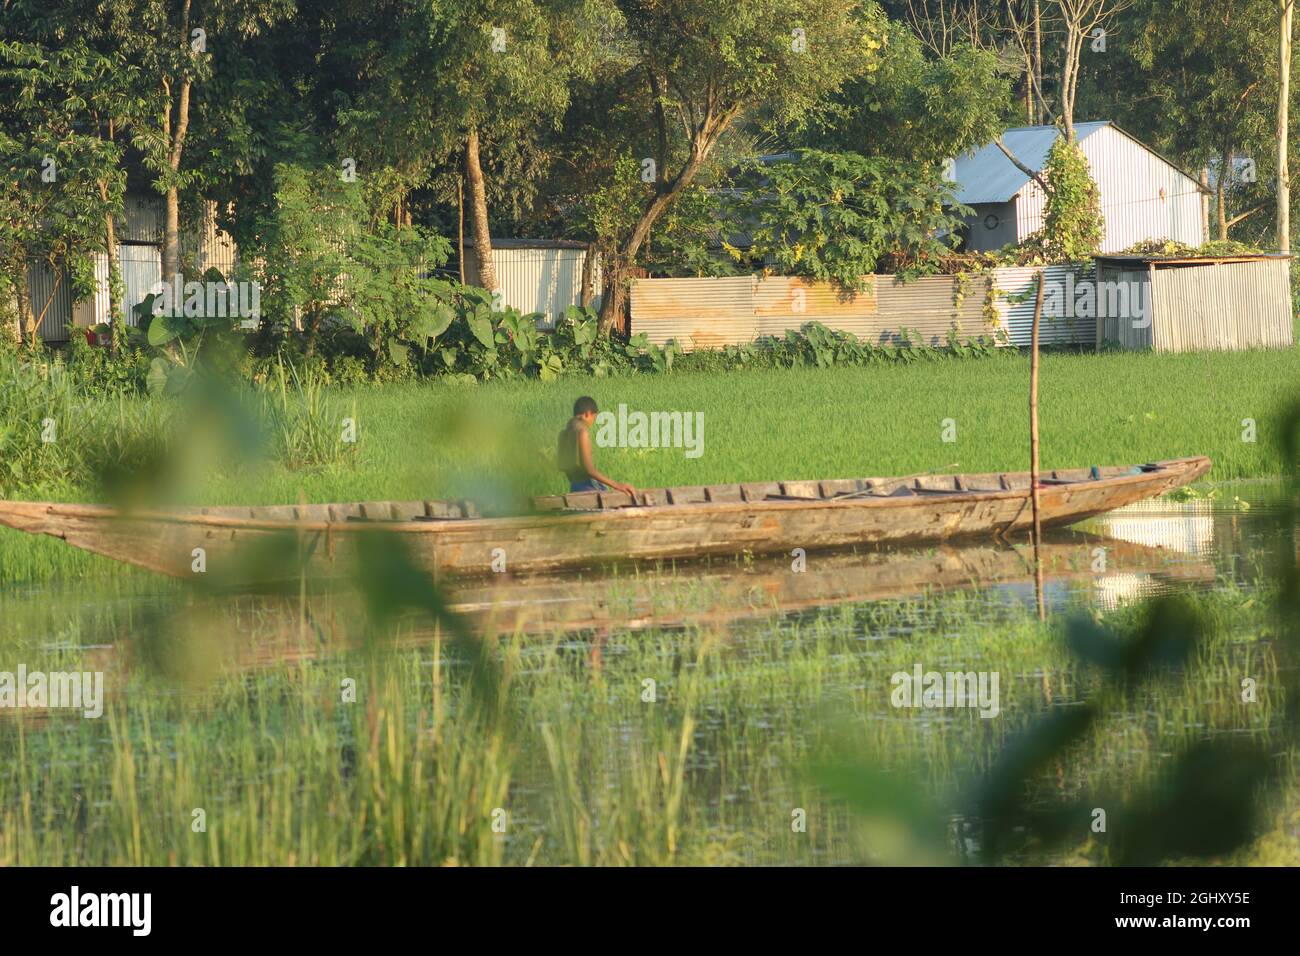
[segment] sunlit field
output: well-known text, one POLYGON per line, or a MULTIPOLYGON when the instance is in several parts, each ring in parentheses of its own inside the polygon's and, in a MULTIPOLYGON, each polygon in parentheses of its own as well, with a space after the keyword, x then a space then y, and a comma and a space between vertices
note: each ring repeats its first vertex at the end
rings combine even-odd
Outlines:
MULTIPOLYGON (((726 482, 910 475, 924 472, 1022 470, 1028 466, 1027 357, 1013 353, 990 357, 854 369, 742 371, 492 383, 486 385, 416 384, 336 390, 285 400, 291 410, 270 425, 281 446, 323 446, 317 457, 326 464, 286 467, 282 459, 203 471, 190 497, 204 504, 260 504, 475 496, 502 484, 524 495, 558 493, 566 484, 552 465, 555 439, 578 395, 590 394, 607 410, 694 412, 703 415, 702 454, 689 459, 682 448, 597 448, 597 462, 606 473, 641 487, 726 482), (356 444, 341 443, 346 418, 356 422, 356 444)), ((1042 460, 1045 468, 1137 463, 1200 453, 1214 459, 1213 480, 1280 475, 1283 469, 1271 429, 1300 377, 1300 348, 1277 352, 1159 355, 1125 354, 1050 354, 1044 357, 1041 388, 1042 460)), ((88 424, 65 444, 105 446, 98 458, 112 462, 146 454, 167 415, 167 404, 145 399, 92 399, 68 397, 65 417, 88 424)), ((36 578, 107 564, 57 545, 0 529, 0 581, 36 578)), ((36 445, 27 483, 8 497, 53 500, 92 500, 97 496, 89 474, 55 484, 44 480, 40 457, 66 455, 66 445, 36 445)))

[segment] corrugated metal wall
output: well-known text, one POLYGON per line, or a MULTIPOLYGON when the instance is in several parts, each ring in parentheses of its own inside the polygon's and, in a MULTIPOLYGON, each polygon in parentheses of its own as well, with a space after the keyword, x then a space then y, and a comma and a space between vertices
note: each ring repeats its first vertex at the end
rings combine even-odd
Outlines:
MULTIPOLYGON (((525 314, 537 312, 547 316, 546 322, 539 322, 539 328, 552 328, 569 307, 581 304, 582 276, 586 253, 585 248, 554 247, 532 248, 494 247, 492 253, 498 281, 505 303, 525 314)), ((478 259, 472 245, 465 248, 465 276, 472 283, 478 271, 478 259)), ((601 273, 598 263, 593 271, 594 298, 593 307, 598 308, 600 303, 601 273)))
POLYGON ((131 245, 120 246, 120 264, 124 289, 122 306, 129 326, 138 325, 133 309, 146 298, 162 278, 161 249, 155 245, 131 245))
MULTIPOLYGON (((745 343, 766 335, 780 335, 814 321, 877 344, 899 344, 904 327, 914 340, 933 347, 947 344, 950 329, 963 341, 1006 334, 1011 345, 1029 346, 1034 305, 1035 267, 996 269, 991 275, 935 276, 903 282, 892 276, 874 276, 867 291, 848 297, 830 283, 816 283, 789 277, 733 277, 694 279, 646 279, 633 282, 631 298, 632 332, 645 334, 658 346, 674 339, 685 350, 745 343), (995 320, 986 313, 992 288, 995 320)), ((1092 343, 1095 339, 1095 324, 1092 318, 1045 318, 1039 331, 1042 344, 1092 343)), ((1070 266, 1047 267, 1046 281, 1064 282, 1070 266)))
POLYGON ((832 284, 778 276, 635 280, 631 292, 632 333, 645 333, 651 342, 661 345, 672 339, 688 350, 749 342, 763 336, 780 335, 814 321, 833 329, 846 331, 872 343, 897 344, 905 327, 914 341, 932 345, 945 344, 951 329, 964 341, 995 333, 1001 322, 990 326, 984 313, 989 277, 978 276, 967 279, 965 293, 958 304, 959 282, 956 277, 927 277, 904 283, 891 276, 874 276, 865 291, 850 295, 832 284))
POLYGON ((203 215, 193 232, 182 236, 181 248, 182 256, 197 278, 210 268, 217 268, 225 279, 230 280, 238 261, 238 251, 234 240, 226 233, 218 228, 216 221, 216 202, 207 202, 205 206, 203 215))
MULTIPOLYGON (((1202 227, 1200 191, 1196 182, 1114 127, 1105 127, 1081 140, 1080 146, 1090 165, 1093 178, 1099 187, 1105 231, 1101 252, 1116 253, 1146 239, 1170 239, 1192 246, 1200 246, 1206 241, 1202 227)), ((1036 182, 1030 181, 1020 192, 1016 206, 1018 236, 1022 241, 1042 228, 1046 199, 1036 182)))
MULTIPOLYGON (((1036 304, 1036 276, 1039 270, 1038 266, 995 269, 998 292, 997 307, 1009 337, 1009 343, 1018 347, 1029 347, 1032 339, 1032 325, 1036 304)), ((1044 314, 1040 323, 1040 345, 1066 345, 1095 342, 1095 318, 1071 316, 1068 310, 1061 310, 1064 314, 1055 315, 1045 293, 1044 314)), ((1076 283, 1092 279, 1092 272, 1067 265, 1055 265, 1042 268, 1047 289, 1055 287, 1065 292, 1068 278, 1072 273, 1076 283)))
POLYGON ((72 320, 73 299, 70 275, 64 269, 54 270, 45 262, 33 261, 28 264, 28 288, 32 317, 39 317, 44 308, 46 314, 39 327, 39 333, 43 340, 50 342, 63 342, 68 340, 68 326, 72 320))
MULTIPOLYGON (((130 194, 124 200, 125 219, 118 222, 119 258, 125 290, 123 305, 129 324, 135 324, 132 311, 161 279, 161 249, 163 206, 161 198, 149 195, 130 194)), ((107 321, 109 317, 107 255, 98 254, 95 261, 97 291, 84 303, 74 303, 69 282, 65 277, 41 327, 44 341, 57 343, 68 339, 67 325, 75 320, 80 327, 107 321)), ((228 280, 238 262, 238 251, 233 239, 216 226, 215 203, 208 203, 202 218, 192 231, 182 235, 181 252, 189 267, 199 274, 215 266, 228 280)), ((43 303, 52 285, 52 273, 34 263, 29 272, 29 285, 34 291, 33 302, 43 303)))
MULTIPOLYGON (((1147 322, 1136 322, 1129 317, 1107 316, 1102 319, 1102 344, 1115 343, 1127 350, 1144 350, 1152 347, 1154 324, 1154 316, 1147 322)), ((1150 296, 1150 271, 1145 268, 1118 268, 1113 266, 1101 265, 1098 270, 1098 283, 1116 283, 1126 285, 1131 289, 1139 289, 1142 296, 1150 296)), ((1155 302, 1148 298, 1154 311, 1155 302)))
POLYGON ((1289 260, 1279 258, 1257 261, 1189 266, 1156 266, 1152 296, 1154 347, 1157 351, 1235 350, 1265 347, 1285 348, 1293 344, 1294 329, 1289 280, 1289 260))
POLYGON ((161 197, 152 195, 128 194, 124 201, 125 223, 117 226, 120 231, 118 239, 125 242, 162 243, 163 206, 161 197))

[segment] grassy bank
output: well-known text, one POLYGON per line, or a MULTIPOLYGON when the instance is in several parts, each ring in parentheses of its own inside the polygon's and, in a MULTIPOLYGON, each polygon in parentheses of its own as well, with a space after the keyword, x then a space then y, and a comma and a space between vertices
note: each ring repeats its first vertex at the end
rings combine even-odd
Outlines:
MULTIPOLYGON (((357 443, 345 463, 290 469, 281 464, 210 469, 190 494, 204 503, 278 503, 298 501, 377 500, 485 494, 505 485, 522 494, 554 493, 565 486, 548 459, 575 396, 591 393, 604 408, 701 413, 704 425, 702 455, 689 459, 681 448, 598 448, 598 465, 608 473, 639 486, 756 480, 911 474, 931 470, 994 471, 1027 467, 1027 361, 1022 354, 1000 354, 992 357, 864 368, 772 370, 509 382, 489 385, 408 384, 330 393, 309 419, 317 443, 343 434, 344 417, 356 417, 357 443)), ((1207 354, 1052 354, 1044 357, 1041 384, 1042 458, 1045 468, 1128 463, 1208 453, 1215 461, 1212 480, 1273 476, 1283 471, 1270 428, 1300 381, 1300 348, 1285 351, 1207 354), (1246 418, 1256 422, 1256 442, 1243 441, 1246 418)), ((57 556, 44 544, 33 546, 6 532, 0 536, 0 581, 86 569, 86 559, 57 556)), ((87 498, 95 493, 85 486, 45 482, 36 458, 22 497, 87 498)), ((149 400, 138 399, 143 417, 149 400)))

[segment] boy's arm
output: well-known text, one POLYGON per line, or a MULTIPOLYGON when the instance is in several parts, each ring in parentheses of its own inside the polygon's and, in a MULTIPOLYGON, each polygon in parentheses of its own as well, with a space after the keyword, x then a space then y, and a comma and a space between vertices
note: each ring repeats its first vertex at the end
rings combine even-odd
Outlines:
POLYGON ((584 471, 589 477, 610 487, 634 497, 636 492, 633 486, 616 481, 604 475, 596 469, 593 461, 590 436, 588 430, 584 428, 579 430, 577 438, 578 442, 579 461, 584 471))

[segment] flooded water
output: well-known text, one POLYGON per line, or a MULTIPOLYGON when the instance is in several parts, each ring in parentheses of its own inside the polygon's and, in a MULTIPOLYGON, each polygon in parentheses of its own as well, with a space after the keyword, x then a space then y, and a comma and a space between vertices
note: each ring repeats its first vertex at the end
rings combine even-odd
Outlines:
MULTIPOLYGON (((611 574, 499 579, 459 584, 447 597, 478 633, 498 638, 519 724, 504 737, 514 748, 498 800, 509 804, 516 829, 509 839, 466 845, 472 822, 452 824, 437 848, 353 832, 365 801, 355 755, 383 744, 375 721, 398 721, 386 733, 415 735, 367 773, 386 776, 385 794, 404 781, 403 760, 429 760, 443 789, 479 793, 480 770, 463 778, 444 765, 447 746, 425 753, 429 701, 435 725, 456 726, 459 704, 442 698, 446 676, 468 672, 447 631, 414 614, 394 624, 396 672, 384 705, 338 709, 338 685, 356 675, 372 633, 364 599, 350 593, 205 597, 161 578, 135 571, 0 591, 0 672, 18 660, 30 669, 106 671, 113 734, 56 719, 17 739, 7 718, 0 737, 0 821, 35 798, 44 811, 17 827, 19 843, 0 836, 0 862, 122 861, 115 823, 124 774, 138 778, 133 813, 166 817, 170 800, 223 800, 249 820, 286 800, 301 808, 260 856, 242 844, 225 848, 225 860, 348 862, 440 862, 467 854, 479 862, 921 862, 944 857, 933 847, 863 835, 861 816, 816 787, 816 762, 866 760, 875 772, 917 780, 918 800, 945 799, 991 769, 1000 750, 1051 709, 1110 701, 1098 674, 1071 657, 1057 625, 1076 615, 1116 621, 1147 597, 1175 593, 1199 594, 1217 624, 1194 669, 1142 690, 1097 725, 1095 741, 1045 774, 1038 803, 1092 790, 1141 791, 1197 741, 1240 737, 1264 742, 1294 767, 1295 750, 1278 736, 1278 678, 1293 669, 1269 640, 1269 561, 1279 552, 1279 485, 1256 482, 1214 485, 1193 499, 1146 502, 1045 538, 1041 551, 1047 626, 1039 624, 1032 549, 1025 543, 972 542, 962 546, 615 569, 611 574), (890 696, 898 675, 918 669, 999 674, 998 720, 959 709, 900 711, 890 696), (1261 683, 1260 707, 1240 706, 1242 675, 1261 683), (95 824, 68 824, 86 816, 84 797, 108 815, 95 824), (817 821, 809 831, 790 830, 796 810, 817 821), (67 827, 93 827, 75 840, 67 827), (304 851, 307 832, 321 845, 304 851)), ((133 850, 141 861, 212 862, 212 849, 161 840, 155 848, 133 850)), ((1249 852, 1300 859, 1300 833, 1292 819, 1249 852)), ((964 814, 947 811, 948 853, 977 847, 964 814)), ((469 732, 458 745, 478 767, 504 758, 469 732)), ((384 686, 371 665, 360 699, 384 686)), ((1082 835, 1093 862, 1104 862, 1094 838, 1082 835)))

